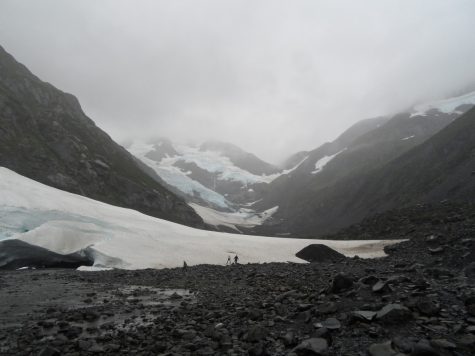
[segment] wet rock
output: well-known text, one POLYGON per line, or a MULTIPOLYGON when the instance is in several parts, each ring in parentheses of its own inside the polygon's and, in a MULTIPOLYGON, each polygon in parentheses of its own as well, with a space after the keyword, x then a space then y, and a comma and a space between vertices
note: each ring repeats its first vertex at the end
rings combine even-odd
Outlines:
POLYGON ((440 246, 435 248, 430 248, 428 249, 431 254, 433 255, 442 253, 444 250, 444 248, 440 246))
POLYGON ((460 336, 458 340, 458 344, 462 345, 464 347, 468 347, 470 348, 475 347, 475 335, 471 334, 466 334, 461 336, 460 336))
POLYGON ((370 276, 366 276, 361 278, 358 282, 361 284, 369 286, 374 286, 380 279, 375 276, 371 275, 370 276))
POLYGON ((100 318, 100 315, 97 313, 93 311, 88 311, 82 315, 85 321, 90 322, 94 321, 100 318))
POLYGON ((298 313, 297 317, 295 318, 299 321, 303 321, 301 322, 307 323, 311 320, 312 316, 312 313, 308 310, 303 312, 298 313))
POLYGON ((376 293, 388 293, 392 291, 388 283, 388 281, 384 281, 380 280, 374 284, 372 288, 372 291, 376 293))
POLYGON ((61 355, 60 351, 55 348, 49 346, 45 346, 39 353, 38 356, 59 356, 61 355))
POLYGON ((414 346, 414 341, 411 340, 405 337, 397 336, 392 339, 392 344, 394 348, 401 352, 405 353, 409 353, 413 350, 414 346))
POLYGON ((314 324, 315 327, 320 328, 325 328, 329 330, 334 330, 339 329, 341 328, 341 324, 339 320, 335 318, 329 318, 319 323, 314 324))
POLYGON ((350 289, 353 287, 353 279, 349 276, 345 274, 341 273, 340 273, 333 278, 332 284, 330 288, 330 292, 338 294, 341 293, 350 289))
POLYGON ((298 294, 296 290, 292 290, 285 292, 277 296, 276 296, 275 300, 278 302, 281 302, 286 299, 296 295, 297 294, 298 294))
POLYGON ((409 309, 399 304, 389 304, 384 306, 381 310, 377 312, 376 316, 376 320, 388 324, 393 324, 404 323, 408 321, 413 317, 409 309))
POLYGON ((430 344, 434 346, 435 348, 450 349, 456 349, 456 344, 453 343, 445 339, 433 339, 435 340, 431 340, 430 344))
POLYGON ((285 346, 291 346, 295 344, 296 342, 295 334, 293 332, 289 331, 283 336, 281 338, 285 346))
POLYGON ((265 328, 259 325, 254 325, 249 328, 249 329, 246 335, 245 334, 245 339, 250 342, 257 342, 262 340, 266 338, 268 334, 268 330, 265 328))
POLYGON ((300 356, 309 356, 314 355, 319 356, 327 354, 328 344, 326 340, 322 338, 312 338, 305 340, 292 350, 292 352, 300 356))
POLYGON ((371 356, 393 356, 397 355, 397 352, 393 349, 391 345, 391 341, 386 341, 388 342, 373 344, 368 348, 368 354, 371 356))
POLYGON ((71 326, 64 329, 60 331, 60 332, 64 334, 67 338, 72 339, 76 338, 81 334, 83 330, 82 327, 76 326, 71 326))
POLYGON ((249 356, 264 356, 268 355, 265 344, 262 342, 258 342, 258 343, 252 346, 248 351, 249 356))
POLYGON ((358 310, 359 311, 355 311, 351 312, 350 316, 355 320, 367 322, 371 322, 374 318, 376 316, 377 312, 370 311, 358 310))
POLYGON ((431 316, 437 315, 439 313, 440 307, 432 300, 428 298, 424 297, 420 298, 419 298, 416 304, 417 309, 424 315, 431 316))
POLYGON ((332 343, 332 339, 330 330, 325 327, 320 327, 314 332, 312 336, 316 338, 322 338, 326 339, 329 345, 333 344, 332 343))
POLYGON ((263 318, 263 312, 259 309, 255 308, 248 310, 248 315, 249 319, 253 320, 254 321, 262 320, 263 318))
POLYGON ((472 316, 475 316, 475 297, 470 297, 465 300, 465 306, 468 314, 472 316))
POLYGON ((336 303, 332 302, 328 302, 322 304, 317 307, 317 312, 321 314, 328 314, 336 312, 338 309, 336 303))
POLYGON ((88 340, 79 340, 77 344, 78 348, 83 351, 86 351, 90 349, 92 345, 92 342, 88 340))
POLYGON ((464 268, 464 273, 466 277, 470 280, 475 280, 475 262, 473 262, 464 268))
POLYGON ((92 344, 92 348, 91 346, 88 351, 94 353, 100 353, 104 352, 104 348, 101 345, 95 344, 93 346, 92 344))
POLYGON ((415 344, 413 349, 410 355, 413 356, 441 356, 441 354, 431 346, 428 340, 421 340, 415 344))

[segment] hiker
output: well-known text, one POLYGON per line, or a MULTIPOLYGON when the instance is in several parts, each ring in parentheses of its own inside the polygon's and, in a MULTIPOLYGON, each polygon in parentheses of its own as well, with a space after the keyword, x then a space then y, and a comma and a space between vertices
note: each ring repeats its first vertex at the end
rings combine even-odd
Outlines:
POLYGON ((228 255, 228 260, 227 258, 226 266, 229 265, 233 264, 232 263, 230 255, 228 255))
POLYGON ((234 264, 238 264, 238 261, 239 259, 237 255, 235 255, 234 260, 234 264))
POLYGON ((186 272, 188 267, 187 263, 185 262, 187 261, 183 261, 183 271, 186 272))

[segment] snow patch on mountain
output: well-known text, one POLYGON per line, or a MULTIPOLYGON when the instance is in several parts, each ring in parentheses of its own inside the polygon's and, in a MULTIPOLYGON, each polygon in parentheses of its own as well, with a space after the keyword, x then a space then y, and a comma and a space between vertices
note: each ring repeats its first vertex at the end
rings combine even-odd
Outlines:
POLYGON ((455 111, 459 106, 467 104, 470 105, 475 105, 475 91, 460 96, 447 99, 422 104, 415 106, 411 117, 418 116, 426 116, 428 111, 435 109, 443 113, 447 113, 448 114, 452 113, 461 114, 462 112, 455 111))
POLYGON ((405 141, 411 139, 415 137, 415 135, 410 135, 412 136, 405 137, 400 140, 405 141))
POLYGON ((217 174, 219 180, 237 181, 245 185, 250 185, 260 183, 269 183, 283 174, 286 174, 286 171, 270 175, 256 175, 249 172, 234 165, 229 158, 216 151, 200 150, 199 148, 186 145, 174 145, 175 149, 181 154, 177 156, 165 158, 160 162, 160 166, 173 166, 179 161, 196 164, 200 168, 209 172, 217 174))
POLYGON ((310 173, 312 174, 316 174, 322 171, 325 166, 338 155, 346 150, 346 148, 334 154, 329 156, 325 156, 318 160, 315 164, 315 170, 310 173))
POLYGON ((200 215, 204 222, 217 227, 220 226, 226 226, 240 232, 239 227, 250 228, 260 225, 274 214, 278 210, 278 206, 271 208, 260 213, 257 213, 251 209, 240 208, 237 212, 229 213, 217 211, 213 209, 201 206, 197 204, 192 203, 188 204, 200 215))
POLYGON ((146 157, 147 153, 153 149, 153 144, 134 142, 128 149, 132 154, 154 170, 166 183, 176 188, 182 192, 189 195, 199 195, 204 200, 215 206, 226 209, 231 209, 233 204, 227 200, 224 196, 206 187, 188 176, 192 173, 189 171, 185 171, 173 165, 176 161, 176 157, 165 157, 159 162, 146 157))
POLYGON ((312 243, 323 243, 348 256, 375 257, 384 255, 383 247, 397 241, 330 241, 307 239, 291 239, 227 234, 196 229, 148 216, 133 210, 117 207, 53 188, 34 181, 0 166, 0 239, 15 238, 60 253, 69 253, 88 248, 96 257, 94 267, 110 267, 131 269, 177 267, 182 265, 184 260, 190 265, 209 263, 214 264, 224 264, 229 253, 237 253, 241 262, 303 262, 295 256, 296 252, 312 243))
POLYGON ((251 185, 265 183, 266 185, 282 175, 289 174, 307 159, 307 156, 299 162, 295 167, 270 175, 256 175, 238 167, 227 157, 218 151, 202 150, 195 146, 174 144, 173 149, 179 154, 174 156, 166 155, 159 162, 148 157, 148 153, 155 149, 157 145, 152 143, 150 144, 139 142, 134 142, 128 148, 129 152, 153 169, 167 184, 174 187, 183 193, 190 196, 199 196, 202 200, 207 202, 213 208, 219 208, 227 210, 236 210, 235 205, 226 198, 227 194, 221 194, 195 180, 191 177, 193 173, 190 169, 185 170, 179 167, 179 162, 191 163, 212 174, 216 175, 216 180, 225 181, 233 181, 242 184, 242 188, 249 192, 255 192, 251 185))

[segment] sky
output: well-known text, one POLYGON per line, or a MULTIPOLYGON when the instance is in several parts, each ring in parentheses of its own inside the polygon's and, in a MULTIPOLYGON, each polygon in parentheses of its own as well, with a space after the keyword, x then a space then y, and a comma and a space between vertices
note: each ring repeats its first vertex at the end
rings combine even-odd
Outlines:
POLYGON ((350 126, 361 119, 396 113, 420 102, 451 96, 475 85, 475 33, 473 25, 475 1, 469 0, 230 0, 0 0, 0 45, 42 79, 78 97, 86 114, 119 143, 132 139, 144 140, 153 137, 166 137, 178 141, 216 139, 233 143, 273 163, 278 163, 294 152, 312 149, 335 138, 350 126))

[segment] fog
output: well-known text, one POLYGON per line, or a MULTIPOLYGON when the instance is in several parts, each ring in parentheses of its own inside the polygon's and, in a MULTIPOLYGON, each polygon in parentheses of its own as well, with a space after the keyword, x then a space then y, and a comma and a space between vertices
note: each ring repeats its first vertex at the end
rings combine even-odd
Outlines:
POLYGON ((316 1, 200 0, 135 1, 103 0, 1 0, 0 5, 0 44, 41 78, 78 97, 85 112, 117 141, 155 136, 165 136, 175 140, 203 140, 209 138, 232 142, 274 164, 295 151, 314 148, 332 139, 358 120, 397 112, 421 101, 440 98, 462 92, 475 84, 475 33, 473 23, 475 0, 316 1))

